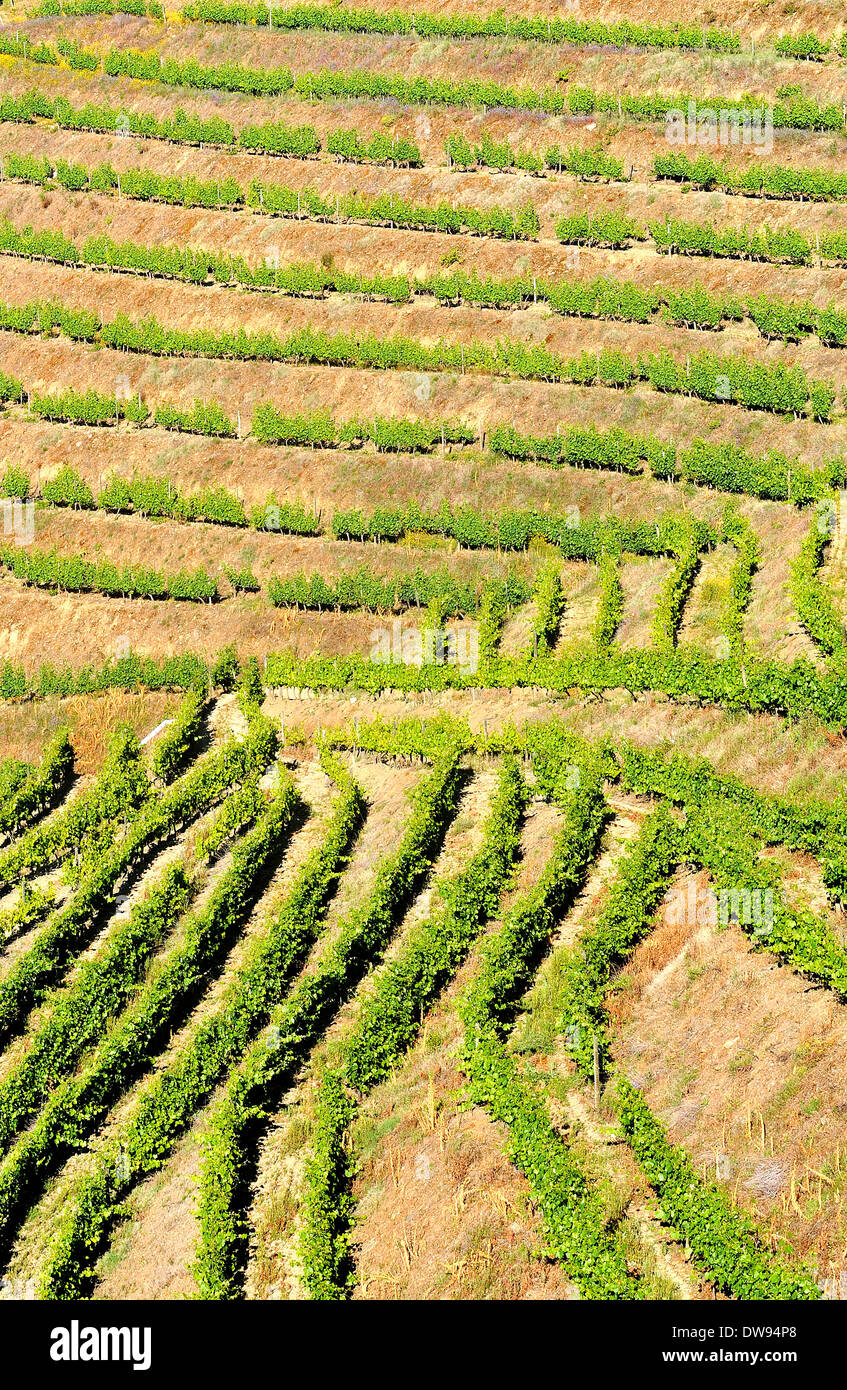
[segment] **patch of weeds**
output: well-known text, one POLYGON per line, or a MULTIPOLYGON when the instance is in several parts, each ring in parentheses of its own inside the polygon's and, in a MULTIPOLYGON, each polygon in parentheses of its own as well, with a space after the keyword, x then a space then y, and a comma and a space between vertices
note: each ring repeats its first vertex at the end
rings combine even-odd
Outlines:
POLYGON ((304 1115, 295 1115, 291 1119, 276 1149, 277 1153, 283 1157, 292 1156, 305 1146, 311 1136, 311 1126, 304 1115))
POLYGON ((275 1247, 289 1236, 298 1210, 298 1205, 292 1193, 290 1181, 287 1186, 274 1192, 262 1209, 261 1222, 256 1225, 256 1252, 257 1276, 260 1287, 265 1289, 279 1273, 279 1257, 275 1247))
POLYGON ((771 1114, 781 1109, 797 1092, 808 1069, 806 1065, 796 1066, 792 1074, 775 1094, 768 1108, 768 1113, 771 1114))
POLYGON ((363 1116, 359 1118, 355 1128, 355 1141, 354 1148, 363 1160, 371 1156, 376 1148, 382 1140, 396 1129, 399 1123, 400 1117, 394 1113, 384 1117, 370 1116, 363 1116))
POLYGON ((431 1054, 439 1050, 445 1040, 445 1034, 440 1029, 429 1027, 426 1031, 422 1041, 424 1054, 431 1054))
POLYGON ((698 1068, 684 1068, 677 1078, 671 1093, 670 1103, 673 1108, 680 1105, 685 1092, 694 1084, 698 1077, 698 1068))
POLYGON ((571 1092, 580 1084, 579 1079, 576 1075, 564 1076, 554 1072, 538 1071, 537 1075, 543 1079, 547 1090, 552 1097, 564 1103, 566 1102, 571 1092))

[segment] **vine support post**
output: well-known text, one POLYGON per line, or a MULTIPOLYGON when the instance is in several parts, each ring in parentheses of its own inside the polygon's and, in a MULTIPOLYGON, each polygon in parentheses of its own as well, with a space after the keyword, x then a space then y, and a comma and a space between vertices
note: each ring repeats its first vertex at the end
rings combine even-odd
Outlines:
POLYGON ((595 1109, 599 1110, 600 1100, 600 1072, 599 1043, 596 1033, 593 1039, 593 1075, 594 1099, 595 1109))

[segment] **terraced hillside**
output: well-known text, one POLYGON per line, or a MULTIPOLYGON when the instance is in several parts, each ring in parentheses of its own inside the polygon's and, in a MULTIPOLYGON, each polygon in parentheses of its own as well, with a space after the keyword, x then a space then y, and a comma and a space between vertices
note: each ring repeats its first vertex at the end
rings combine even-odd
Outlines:
POLYGON ((847 192, 844 88, 847 30, 834 4, 731 6, 682 28, 655 5, 493 9, 464 0, 365 7, 49 0, 0 8, 0 503, 0 1242, 6 1298, 818 1300, 847 1293, 842 1063, 847 975, 844 779, 847 718, 847 192))

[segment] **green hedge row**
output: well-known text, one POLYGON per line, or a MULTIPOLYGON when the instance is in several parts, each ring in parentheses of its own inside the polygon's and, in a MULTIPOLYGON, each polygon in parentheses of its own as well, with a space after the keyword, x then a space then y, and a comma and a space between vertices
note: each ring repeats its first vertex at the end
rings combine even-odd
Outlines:
MULTIPOLYGON (((307 511, 300 502, 279 501, 269 494, 264 504, 257 504, 248 516, 240 499, 223 486, 210 486, 193 493, 183 494, 167 476, 155 475, 110 476, 96 497, 87 482, 68 466, 63 466, 53 478, 42 485, 38 497, 54 506, 88 510, 99 508, 106 511, 159 518, 164 517, 186 522, 199 522, 305 535, 316 535, 321 533, 320 516, 307 511)), ((18 469, 12 469, 0 483, 0 494, 25 498, 34 495, 30 479, 18 469)))
MULTIPOLYGON (((322 611, 364 611, 384 613, 437 605, 442 618, 475 615, 479 610, 482 592, 478 584, 458 582, 446 566, 430 574, 418 568, 406 574, 384 578, 364 564, 329 581, 321 573, 305 574, 301 572, 285 579, 273 578, 268 585, 268 599, 273 606, 322 611)), ((504 583, 509 606, 515 606, 528 600, 532 590, 516 576, 510 575, 504 583)))
POLYGON ((806 32, 801 34, 791 35, 782 35, 777 38, 774 44, 775 51, 779 56, 787 58, 816 61, 822 60, 830 50, 830 44, 820 39, 814 33, 806 32))
MULTIPOLYGON (((134 814, 124 809, 114 791, 110 799, 118 804, 103 819, 123 819, 128 823, 122 839, 88 868, 76 892, 40 934, 31 948, 15 962, 0 982, 0 1038, 7 1039, 15 1028, 20 1027, 46 988, 55 983, 74 952, 88 942, 104 913, 111 907, 119 886, 130 881, 163 843, 227 792, 232 784, 257 764, 266 766, 276 747, 276 732, 267 720, 256 720, 244 744, 228 744, 164 792, 153 797, 134 814)), ((138 760, 136 746, 137 780, 150 787, 138 760)), ((117 740, 112 757, 113 764, 125 744, 117 740)), ((132 744, 123 760, 132 764, 132 744)), ((101 776, 99 790, 110 785, 101 776)), ((107 802, 102 796, 100 803, 105 810, 107 802)), ((111 781, 118 781, 113 771, 111 781)))
MULTIPOLYGON (((131 813, 149 798, 151 789, 141 758, 137 739, 127 727, 120 726, 112 737, 103 767, 91 785, 83 788, 48 818, 33 825, 9 846, 0 851, 0 883, 11 885, 20 879, 36 877, 61 864, 74 853, 89 833, 105 822, 131 813)), ((63 779, 67 776, 72 751, 68 749, 65 736, 60 733, 46 751, 45 757, 63 779)))
POLYGON ((534 612, 532 620, 533 655, 552 653, 558 639, 561 622, 565 609, 565 601, 561 578, 561 567, 556 561, 551 561, 541 567, 533 590, 534 612))
POLYGON ((189 690, 220 668, 223 677, 228 678, 232 650, 225 648, 213 662, 209 663, 195 653, 184 652, 172 657, 154 658, 131 653, 125 657, 107 658, 99 667, 87 664, 80 667, 58 666, 48 662, 42 662, 34 673, 28 673, 24 667, 7 659, 0 661, 0 698, 16 701, 51 696, 68 697, 82 694, 91 695, 113 690, 142 691, 189 690))
POLYGON ((207 721, 211 708, 211 703, 204 689, 189 692, 180 706, 171 725, 158 740, 155 746, 151 762, 154 774, 163 784, 168 785, 183 771, 199 752, 206 737, 207 721))
POLYGON ((684 153, 667 153, 654 158, 654 174, 657 179, 668 179, 683 182, 702 189, 720 189, 726 192, 779 199, 794 199, 820 201, 840 201, 847 198, 847 174, 816 168, 798 168, 773 164, 760 160, 750 161, 741 168, 733 168, 704 154, 694 159, 684 153))
POLYGON ((556 145, 549 147, 542 156, 525 149, 515 150, 508 141, 496 142, 484 131, 479 146, 472 146, 463 134, 455 133, 447 138, 444 146, 449 168, 458 167, 464 170, 488 168, 503 172, 512 171, 539 174, 546 168, 560 173, 567 172, 584 181, 605 180, 624 181, 624 170, 619 160, 597 147, 586 149, 576 146, 563 149, 556 145))
POLYGON ((542 345, 529 345, 510 339, 429 344, 404 336, 357 335, 343 332, 333 335, 306 327, 282 339, 270 331, 225 330, 167 328, 152 316, 136 323, 122 314, 109 323, 87 310, 75 310, 56 302, 31 301, 22 305, 0 302, 0 329, 26 334, 58 332, 74 341, 95 342, 112 349, 161 356, 199 356, 215 360, 268 361, 344 366, 359 369, 473 373, 509 378, 623 389, 643 380, 656 390, 798 417, 807 414, 824 423, 832 419, 836 391, 831 381, 808 377, 801 365, 772 364, 745 357, 702 351, 680 362, 666 350, 636 359, 610 348, 568 359, 542 345))
POLYGON ((759 564, 761 553, 757 535, 750 523, 728 506, 724 515, 723 539, 734 546, 737 553, 730 572, 729 600, 721 620, 721 629, 729 645, 729 655, 740 662, 745 650, 744 631, 744 616, 750 599, 753 576, 759 564))
POLYGON ((355 1161, 348 1148, 348 1131, 357 1113, 354 1100, 342 1077, 326 1067, 317 1082, 311 1149, 304 1166, 301 1226, 298 1245, 305 1289, 312 1300, 342 1300, 348 1296, 354 1281, 350 1255, 350 1222, 355 1204, 351 1188, 355 1170, 355 1161))
MULTIPOLYGON (((689 93, 649 94, 598 92, 586 87, 550 88, 539 91, 532 88, 503 86, 493 80, 411 77, 351 69, 293 73, 289 67, 252 67, 230 62, 207 67, 193 59, 162 58, 158 53, 130 49, 86 50, 70 40, 59 38, 54 49, 45 41, 35 47, 25 35, 0 36, 0 53, 50 66, 59 66, 63 60, 73 69, 88 72, 101 70, 108 76, 121 76, 203 91, 228 91, 260 96, 291 95, 307 101, 345 98, 375 100, 390 98, 402 104, 427 104, 537 111, 552 114, 586 115, 599 112, 654 122, 693 105, 697 113, 723 111, 742 115, 750 111, 752 103, 712 94, 695 97, 689 93)), ((776 128, 840 131, 844 123, 841 107, 833 103, 822 107, 816 100, 792 89, 776 103, 758 102, 758 107, 769 112, 776 128)))
POLYGON ((213 146, 259 154, 305 159, 315 156, 323 149, 352 161, 418 167, 422 162, 420 152, 415 142, 378 133, 364 141, 356 130, 344 129, 332 130, 322 139, 311 125, 293 126, 283 122, 249 124, 236 131, 229 122, 218 116, 202 117, 177 107, 172 115, 160 117, 152 112, 90 103, 77 107, 60 95, 54 97, 37 88, 19 97, 8 95, 0 96, 0 120, 29 125, 36 118, 53 120, 60 128, 134 136, 194 146, 213 146))
POLYGON ((112 193, 143 201, 158 201, 177 206, 236 209, 245 208, 269 216, 332 222, 363 222, 368 224, 454 234, 465 233, 510 239, 535 240, 539 234, 539 219, 533 203, 527 202, 519 211, 495 206, 484 208, 442 201, 437 204, 416 204, 390 192, 370 196, 353 192, 326 198, 315 188, 300 189, 254 179, 246 188, 233 177, 216 180, 200 180, 193 176, 161 175, 151 170, 132 168, 117 172, 109 162, 93 167, 31 155, 6 154, 3 163, 4 178, 45 186, 59 185, 73 192, 112 193))
POLYGON ((397 849, 381 864, 369 899, 343 921, 338 935, 315 970, 305 976, 271 1018, 271 1031, 259 1036, 238 1071, 234 1072, 210 1119, 200 1185, 198 1209, 201 1235, 195 1275, 202 1298, 225 1299, 239 1297, 248 1235, 241 1215, 250 1147, 273 1106, 275 1097, 369 967, 380 959, 405 908, 430 869, 455 806, 461 780, 458 754, 448 747, 437 762, 430 776, 415 789, 411 814, 397 849))
POLYGON ((670 452, 661 457, 655 456, 650 460, 651 471, 658 477, 676 478, 734 493, 745 493, 768 500, 792 502, 796 505, 807 505, 814 502, 822 503, 832 495, 832 488, 844 488, 847 477, 844 461, 835 459, 820 469, 808 469, 797 458, 790 458, 772 449, 765 457, 755 457, 731 442, 713 444, 697 438, 691 446, 674 457, 670 452))
POLYGON ((190 573, 184 570, 169 574, 143 566, 119 566, 111 561, 89 561, 78 555, 61 555, 55 551, 47 552, 2 543, 0 547, 0 563, 24 584, 57 592, 101 594, 112 597, 130 597, 184 600, 198 602, 215 602, 220 596, 216 580, 201 567, 190 573))
POLYGON ((813 640, 827 656, 843 658, 847 652, 847 633, 832 598, 819 573, 825 550, 832 538, 832 528, 828 523, 835 520, 826 510, 817 507, 797 558, 790 563, 790 583, 791 595, 800 620, 813 640))
POLYGON ((776 129, 843 131, 844 113, 840 103, 821 104, 795 87, 783 88, 784 96, 774 102, 765 97, 746 97, 740 100, 717 94, 696 97, 688 93, 635 93, 597 92, 587 87, 568 87, 567 100, 569 111, 575 115, 602 113, 627 117, 639 121, 663 121, 670 117, 699 123, 705 118, 715 122, 720 118, 729 122, 731 117, 752 119, 758 115, 760 123, 767 114, 776 129))
MULTIPOLYGON (((263 892, 267 875, 278 862, 300 800, 289 777, 285 775, 256 827, 235 846, 230 867, 218 882, 204 910, 189 920, 182 944, 166 958, 94 1058, 83 1083, 86 1092, 85 1129, 89 1129, 133 1080, 149 1070, 151 1056, 160 1051, 204 988, 206 973, 219 962, 263 892)), ((138 1172, 144 1149, 152 1171, 178 1136, 158 1110, 185 1087, 198 1086, 197 1070, 208 1060, 204 1048, 189 1046, 166 1071, 160 1071, 142 1094, 131 1119, 100 1155, 92 1171, 82 1180, 67 1208, 41 1274, 41 1297, 86 1297, 93 1281, 92 1256, 97 1251, 118 1201, 138 1172), (159 1127, 150 1122, 154 1115, 161 1121, 159 1127)), ((237 1048, 216 1015, 199 1027, 195 1036, 214 1046, 237 1048)))
POLYGON ((16 785, 10 779, 5 779, 4 794, 0 808, 0 835, 12 837, 18 836, 60 803, 74 780, 74 753, 66 730, 59 730, 49 741, 37 768, 28 769, 25 764, 19 764, 23 774, 16 785))
POLYGON ((39 0, 39 4, 32 12, 33 17, 46 17, 63 15, 74 16, 129 14, 139 17, 148 17, 160 20, 164 18, 164 7, 155 0, 39 0))
POLYGON ((339 5, 297 5, 271 10, 261 4, 230 4, 223 0, 192 0, 181 9, 187 19, 220 24, 247 24, 291 30, 313 30, 348 33, 414 34, 422 38, 446 38, 505 37, 553 44, 594 45, 686 50, 703 48, 715 52, 740 52, 740 38, 730 31, 691 25, 636 24, 624 19, 610 23, 560 16, 550 18, 509 16, 500 10, 482 16, 466 12, 437 14, 431 11, 380 10, 339 5))
POLYGON ((460 875, 437 885, 430 915, 404 943, 401 953, 383 968, 360 1012, 354 1032, 345 1046, 345 1070, 354 1088, 364 1093, 387 1076, 417 1034, 423 1014, 455 973, 485 921, 495 916, 502 890, 516 858, 520 842, 520 822, 528 800, 528 792, 516 762, 508 759, 501 771, 488 816, 482 828, 483 844, 460 875))
POLYGON ((652 627, 652 632, 655 649, 670 655, 675 647, 685 605, 700 564, 701 537, 696 524, 687 524, 681 519, 677 538, 675 562, 660 591, 656 605, 652 627))
POLYGON ((431 452, 440 444, 472 444, 477 440, 475 431, 464 424, 446 421, 438 422, 376 416, 371 420, 335 421, 328 412, 318 411, 310 414, 284 415, 269 403, 261 403, 256 406, 251 423, 251 434, 261 444, 318 447, 360 447, 367 441, 372 442, 378 452, 431 452))
MULTIPOLYGON (((448 665, 409 666, 398 662, 374 663, 361 656, 299 659, 289 652, 268 653, 266 669, 268 684, 312 691, 378 692, 387 690, 424 691, 481 688, 536 689, 564 693, 575 690, 597 695, 611 689, 624 689, 635 695, 654 690, 682 702, 797 719, 805 715, 833 729, 847 728, 847 681, 837 670, 823 670, 800 657, 789 665, 773 661, 713 659, 704 654, 677 649, 671 657, 651 651, 618 650, 532 659, 496 657, 475 673, 448 665)), ((32 672, 7 660, 0 663, 0 698, 16 700, 54 695, 90 694, 112 689, 133 690, 188 689, 210 674, 210 667, 194 653, 158 661, 131 654, 119 660, 107 660, 100 668, 58 668, 47 664, 32 672)), ((235 658, 229 647, 210 665, 213 678, 217 667, 228 672, 235 658)))
POLYGON ((684 856, 682 836, 664 802, 647 818, 628 852, 599 917, 581 935, 576 945, 565 956, 560 973, 561 1025, 570 1052, 581 1072, 589 1079, 593 1074, 594 1047, 596 1043, 602 1075, 609 1070, 609 1042, 607 1032, 606 1001, 613 974, 652 927, 654 915, 667 889, 676 866, 684 856))
MULTIPOLYGON (((521 998, 532 979, 540 955, 547 946, 556 922, 577 896, 599 843, 608 808, 595 774, 585 768, 587 785, 570 795, 559 793, 555 797, 564 811, 564 823, 538 884, 510 910, 498 931, 482 943, 479 968, 460 1006, 465 1023, 464 1062, 470 1097, 507 1126, 509 1156, 527 1178, 532 1196, 544 1219, 547 1253, 561 1262, 584 1298, 635 1299, 646 1296, 640 1277, 632 1272, 618 1237, 609 1229, 604 1208, 574 1152, 552 1128, 539 1089, 525 1077, 504 1044, 521 998)), ((547 769, 555 789, 564 769, 560 759, 547 769)))
POLYGON ((666 1134, 638 1091, 624 1077, 618 1080, 619 1114, 621 1130, 660 1201, 662 1211, 672 1228, 683 1238, 695 1261, 724 1292, 743 1300, 773 1300, 818 1299, 821 1292, 813 1278, 805 1270, 789 1270, 766 1251, 752 1223, 732 1205, 718 1188, 701 1180, 685 1150, 670 1143, 666 1134))
POLYGON ((692 526, 685 513, 666 514, 657 522, 621 522, 616 516, 580 518, 537 510, 511 511, 491 516, 466 505, 455 507, 443 500, 436 512, 424 512, 416 502, 399 508, 380 507, 368 516, 357 509, 334 513, 331 532, 336 539, 354 540, 395 541, 408 534, 425 534, 454 538, 460 546, 470 549, 490 548, 508 551, 526 551, 533 540, 540 539, 558 548, 566 558, 598 562, 607 549, 645 555, 680 554, 693 539, 699 550, 712 546, 719 539, 719 530, 698 521, 692 526))
POLYGON ((55 910, 55 894, 52 886, 45 889, 30 887, 26 880, 22 880, 17 902, 0 911, 0 946, 4 946, 14 938, 28 931, 39 924, 55 910))
MULTIPOLYGON (((317 298, 330 291, 405 304, 418 295, 433 296, 444 306, 468 303, 482 308, 511 309, 542 301, 561 315, 648 323, 659 310, 667 323, 716 331, 728 323, 750 318, 764 338, 796 341, 815 333, 827 347, 847 344, 847 313, 832 304, 822 309, 807 301, 793 301, 764 296, 715 296, 696 283, 682 290, 646 290, 618 277, 540 279, 536 277, 482 278, 475 271, 438 272, 425 276, 349 273, 311 263, 275 268, 265 265, 249 267, 242 258, 181 246, 150 247, 130 242, 118 243, 100 234, 80 246, 53 229, 17 228, 7 220, 0 224, 0 251, 27 258, 187 280, 194 284, 215 283, 317 298)), ((659 250, 740 255, 758 241, 757 259, 811 261, 811 244, 798 233, 740 228, 717 233, 710 225, 671 222, 650 227, 659 250)), ((556 234, 566 243, 624 245, 633 228, 617 214, 579 215, 558 221, 556 234)), ((167 406, 157 411, 155 422, 164 427, 234 437, 236 428, 223 413, 211 420, 196 407, 190 415, 167 406)), ((149 417, 139 402, 97 398, 90 392, 89 423, 106 423, 122 418, 141 424, 149 417)), ((63 418, 63 397, 30 393, 30 409, 47 418, 63 418)), ((45 170, 29 168, 30 157, 6 156, 5 173, 10 178, 40 178, 45 170)), ((847 256, 847 239, 835 233, 822 243, 824 254, 835 254, 837 243, 847 256)), ((3 395, 12 401, 24 393, 20 383, 9 378, 3 395)))
POLYGON ((623 617, 624 607, 624 594, 619 571, 619 557, 612 552, 608 552, 600 559, 600 596, 592 631, 592 641, 599 652, 608 653, 623 617))
POLYGON ((72 986, 52 999, 53 1006, 30 1037, 28 1050, 0 1082, 0 1152, 6 1152, 14 1139, 37 1114, 54 1090, 71 1074, 85 1051, 97 1044, 120 1011, 130 1002, 154 956, 190 904, 197 885, 191 882, 180 864, 168 867, 123 923, 118 920, 103 949, 93 959, 84 961, 72 986))
POLYGON ((659 253, 737 258, 781 264, 810 265, 820 260, 834 261, 839 264, 847 263, 847 234, 840 232, 825 232, 812 239, 797 229, 744 223, 726 227, 716 227, 710 223, 692 222, 676 218, 650 224, 649 230, 659 253))
POLYGON ((799 658, 790 665, 771 661, 712 660, 707 655, 678 649, 674 654, 629 650, 558 656, 555 660, 499 657, 474 674, 449 665, 414 667, 399 663, 377 664, 359 656, 332 658, 312 657, 302 661, 284 652, 268 656, 267 677, 270 684, 310 690, 360 691, 531 688, 563 693, 576 689, 586 693, 601 693, 610 689, 625 689, 634 695, 656 690, 687 703, 796 718, 804 714, 834 728, 847 727, 847 681, 837 670, 820 670, 812 663, 799 658))
POLYGON ((299 1244, 305 1285, 313 1299, 343 1299, 351 1287, 349 1260, 350 1165, 344 1148, 344 1133, 356 1110, 344 1097, 344 1078, 360 1093, 366 1093, 389 1073, 418 1033, 423 1015, 460 966, 484 922, 496 912, 503 887, 520 846, 519 826, 528 795, 515 761, 505 763, 483 832, 483 844, 463 872, 436 887, 433 910, 404 943, 400 954, 383 968, 364 1003, 352 1034, 344 1045, 343 1077, 327 1071, 320 1080, 312 1155, 306 1168, 302 1226, 299 1244))

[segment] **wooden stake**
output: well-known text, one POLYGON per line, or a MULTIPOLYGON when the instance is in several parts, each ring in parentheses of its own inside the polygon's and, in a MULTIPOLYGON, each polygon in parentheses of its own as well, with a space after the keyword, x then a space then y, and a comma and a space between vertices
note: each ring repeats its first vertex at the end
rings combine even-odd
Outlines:
POLYGON ((596 1033, 593 1040, 593 1075, 594 1093, 595 1109, 599 1109, 600 1097, 600 1078, 599 1045, 596 1033))

